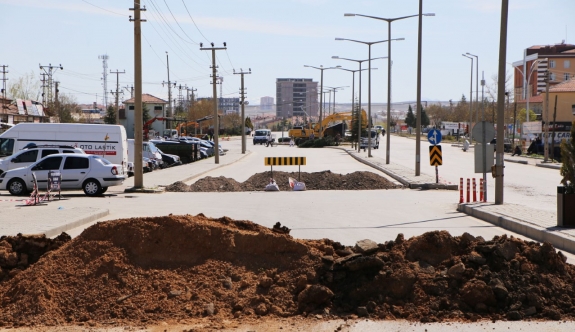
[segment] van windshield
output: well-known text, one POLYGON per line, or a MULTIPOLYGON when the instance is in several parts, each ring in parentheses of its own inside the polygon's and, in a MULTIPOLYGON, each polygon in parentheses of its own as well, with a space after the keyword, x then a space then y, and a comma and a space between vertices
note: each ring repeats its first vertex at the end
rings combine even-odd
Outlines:
POLYGON ((266 135, 270 132, 269 131, 263 130, 258 130, 255 132, 255 136, 268 136, 266 135))
POLYGON ((0 158, 10 156, 13 154, 14 146, 14 141, 16 140, 9 138, 0 138, 0 158))

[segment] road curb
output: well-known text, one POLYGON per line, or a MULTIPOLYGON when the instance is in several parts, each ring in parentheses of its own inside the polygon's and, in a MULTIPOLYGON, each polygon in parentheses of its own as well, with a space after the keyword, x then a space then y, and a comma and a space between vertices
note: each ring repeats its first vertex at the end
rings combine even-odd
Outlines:
POLYGON ((377 165, 366 160, 352 153, 352 151, 342 147, 329 147, 346 151, 349 155, 358 161, 382 172, 394 179, 401 184, 411 189, 418 189, 427 190, 431 189, 454 190, 459 190, 458 185, 452 185, 432 183, 413 183, 407 180, 403 177, 397 174, 377 165))
POLYGON ((527 161, 523 160, 518 160, 508 159, 504 159, 505 162, 509 162, 523 164, 527 165, 528 163, 527 161))
POLYGON ((558 232, 561 228, 560 227, 544 228, 507 216, 496 213, 480 210, 481 207, 487 204, 476 206, 465 204, 458 204, 457 210, 475 218, 485 221, 497 226, 530 238, 542 243, 547 242, 552 244, 555 248, 563 250, 570 253, 575 254, 575 240, 558 232))
POLYGON ((227 164, 223 164, 205 171, 198 173, 181 180, 181 182, 187 182, 192 180, 214 170, 227 166, 231 165, 243 159, 251 154, 251 151, 247 150, 246 149, 246 153, 242 156, 236 160, 232 162, 227 164))
POLYGON ((79 219, 73 222, 48 230, 44 232, 45 236, 49 238, 56 236, 63 232, 73 229, 85 224, 90 223, 94 221, 109 215, 109 210, 105 209, 106 210, 101 210, 79 219))
POLYGON ((558 170, 562 167, 560 165, 552 164, 536 163, 535 166, 540 167, 554 169, 558 170))

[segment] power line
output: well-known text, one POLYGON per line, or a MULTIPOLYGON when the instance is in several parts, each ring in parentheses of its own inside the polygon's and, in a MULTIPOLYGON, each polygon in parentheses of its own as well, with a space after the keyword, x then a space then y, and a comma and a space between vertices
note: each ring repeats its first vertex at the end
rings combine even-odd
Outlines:
POLYGON ((176 19, 168 5, 166 1, 167 0, 163 0, 171 15, 174 20, 178 26, 182 31, 193 43, 197 45, 198 43, 193 40, 183 29, 179 23, 176 19))
POLYGON ((119 13, 109 10, 108 10, 104 8, 91 3, 85 0, 81 0, 84 2, 90 5, 100 9, 117 15, 124 16, 126 15, 124 14, 119 13))
POLYGON ((184 1, 185 0, 182 0, 182 4, 183 3, 186 10, 188 14, 194 25, 198 31, 203 37, 207 42, 208 40, 205 36, 201 31, 195 22, 195 21, 191 15, 184 1))

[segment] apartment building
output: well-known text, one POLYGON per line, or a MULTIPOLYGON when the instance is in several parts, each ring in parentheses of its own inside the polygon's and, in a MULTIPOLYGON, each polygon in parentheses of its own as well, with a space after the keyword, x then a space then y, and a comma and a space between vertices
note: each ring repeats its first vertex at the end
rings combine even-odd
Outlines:
POLYGON ((280 118, 290 118, 296 116, 302 116, 317 117, 319 104, 318 101, 318 82, 314 82, 313 79, 305 78, 276 78, 276 116, 280 118))

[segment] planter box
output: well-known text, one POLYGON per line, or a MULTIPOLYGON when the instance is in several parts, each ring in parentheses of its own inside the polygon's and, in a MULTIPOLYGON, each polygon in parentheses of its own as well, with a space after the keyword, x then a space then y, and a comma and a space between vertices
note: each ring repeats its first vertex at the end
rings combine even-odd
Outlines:
POLYGON ((565 187, 561 186, 557 186, 557 226, 562 227, 575 227, 575 194, 565 194, 565 187))

